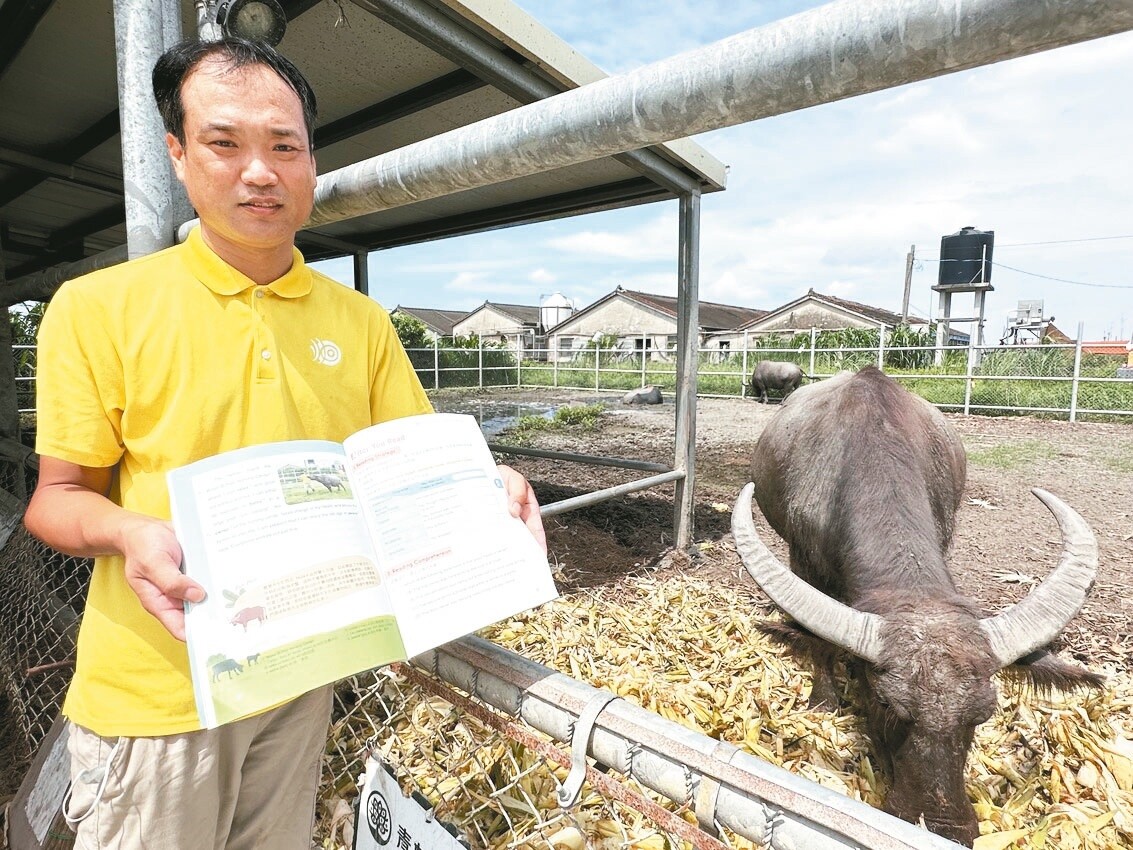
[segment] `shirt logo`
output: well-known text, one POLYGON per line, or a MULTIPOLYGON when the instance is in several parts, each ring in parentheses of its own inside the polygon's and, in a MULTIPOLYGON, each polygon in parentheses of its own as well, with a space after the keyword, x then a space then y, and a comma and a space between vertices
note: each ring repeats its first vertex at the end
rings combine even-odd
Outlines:
POLYGON ((340 361, 342 356, 341 351, 334 341, 313 338, 310 343, 314 361, 323 365, 330 366, 336 366, 340 361))

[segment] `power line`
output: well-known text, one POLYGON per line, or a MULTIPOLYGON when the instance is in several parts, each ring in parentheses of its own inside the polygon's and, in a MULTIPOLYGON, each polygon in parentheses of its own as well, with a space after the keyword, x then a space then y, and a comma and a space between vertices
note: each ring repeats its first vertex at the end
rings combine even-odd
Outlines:
MULTIPOLYGON (((1074 285, 1097 288, 1116 289, 1133 289, 1133 284, 1107 284, 1078 281, 1055 277, 1025 270, 1006 265, 992 260, 989 264, 994 267, 998 267, 1018 273, 1048 280, 1074 285)), ((973 259, 953 258, 945 259, 920 257, 922 261, 942 263, 953 262, 961 262, 972 263, 973 259)))
POLYGON ((1133 284, 1102 284, 1070 280, 1041 274, 1020 269, 1009 266, 993 261, 991 265, 1013 271, 1019 273, 1035 277, 1067 284, 1097 288, 1116 289, 1133 289, 1133 284))
POLYGON ((995 248, 1049 245, 1101 241, 1124 239, 1129 239, 1133 238, 1133 234, 1128 235, 1123 235, 1096 237, 1043 241, 1020 243, 1005 243, 996 245, 995 248))

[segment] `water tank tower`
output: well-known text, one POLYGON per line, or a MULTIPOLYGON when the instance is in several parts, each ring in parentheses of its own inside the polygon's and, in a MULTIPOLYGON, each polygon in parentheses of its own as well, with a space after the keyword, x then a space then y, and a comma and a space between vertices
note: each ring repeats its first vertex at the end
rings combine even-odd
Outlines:
POLYGON ((557 292, 543 298, 540 307, 540 321, 544 331, 564 321, 573 314, 574 308, 570 300, 557 292))
MULTIPOLYGON (((941 242, 938 283, 931 288, 939 293, 937 323, 937 361, 942 363, 943 349, 949 338, 949 325, 964 323, 976 325, 975 342, 977 347, 984 344, 985 304, 986 293, 992 291, 991 278, 994 231, 983 231, 971 226, 965 226, 955 233, 943 236, 941 242), (974 315, 967 317, 952 316, 952 294, 974 292, 974 315)), ((972 348, 973 357, 978 362, 980 351, 972 348)))
POLYGON ((982 231, 967 225, 959 231, 941 238, 938 288, 948 287, 954 291, 973 291, 973 287, 980 287, 990 285, 994 231, 982 231))

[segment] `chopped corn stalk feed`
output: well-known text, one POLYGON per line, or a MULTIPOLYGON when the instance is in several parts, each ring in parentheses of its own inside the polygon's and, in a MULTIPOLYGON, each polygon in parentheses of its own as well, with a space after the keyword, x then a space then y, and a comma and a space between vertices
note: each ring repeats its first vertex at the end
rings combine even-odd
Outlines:
MULTIPOLYGON (((541 664, 613 693, 679 724, 736 745, 758 757, 854 798, 879 807, 886 789, 853 710, 855 694, 846 694, 846 706, 836 713, 808 709, 810 673, 762 636, 755 625, 763 616, 754 597, 683 574, 634 577, 613 586, 578 592, 480 632, 481 636, 541 664)), ((368 741, 393 768, 407 790, 417 790, 477 848, 682 848, 691 846, 648 816, 585 785, 580 802, 568 812, 558 809, 555 793, 567 770, 485 725, 446 700, 412 686, 392 671, 380 671, 367 686, 358 679, 350 710, 336 724, 332 752, 363 752, 368 741)), ((967 789, 981 822, 977 850, 1009 848, 1087 850, 1133 847, 1133 676, 1108 668, 1105 691, 1050 698, 1001 682, 999 711, 979 728, 968 762, 967 789)), ((612 771, 634 791, 696 823, 692 813, 612 771)), ((328 823, 337 802, 352 795, 354 777, 342 776, 325 802, 328 823)), ((729 847, 750 848, 754 843, 724 830, 719 838, 729 847)), ((322 847, 341 847, 342 834, 323 825, 322 847)))

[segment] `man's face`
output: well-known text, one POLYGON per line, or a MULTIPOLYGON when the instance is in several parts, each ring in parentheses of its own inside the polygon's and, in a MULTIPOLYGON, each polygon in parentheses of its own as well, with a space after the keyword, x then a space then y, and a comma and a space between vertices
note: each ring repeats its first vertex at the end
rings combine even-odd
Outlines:
POLYGON ((288 269, 294 235, 311 213, 316 176, 315 163, 308 141, 301 104, 293 90, 270 68, 255 64, 232 70, 213 60, 204 60, 182 84, 185 141, 183 145, 169 133, 166 138, 174 168, 200 218, 205 241, 221 257, 247 274, 249 264, 286 262, 279 274, 288 269))

